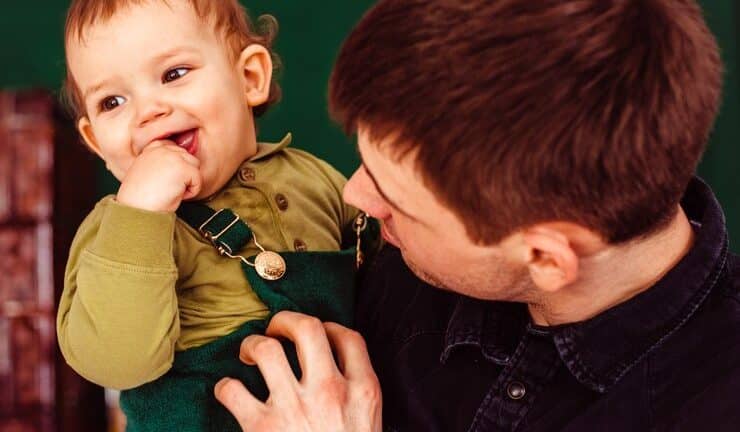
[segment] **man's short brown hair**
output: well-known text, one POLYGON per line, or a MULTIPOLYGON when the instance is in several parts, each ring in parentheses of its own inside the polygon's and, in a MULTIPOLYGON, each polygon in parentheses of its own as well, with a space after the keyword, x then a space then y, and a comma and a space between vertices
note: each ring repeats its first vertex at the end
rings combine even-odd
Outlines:
POLYGON ((392 143, 397 156, 413 153, 426 185, 465 222, 471 239, 492 244, 516 230, 541 222, 562 220, 574 222, 598 232, 613 244, 652 232, 670 221, 702 154, 718 108, 721 88, 721 64, 715 39, 707 28, 700 9, 693 0, 381 0, 368 12, 343 45, 330 82, 330 106, 334 117, 351 133, 360 125, 368 128, 374 140, 397 134, 392 143))
MULTIPOLYGON (((275 68, 279 66, 279 59, 272 49, 272 45, 277 33, 277 21, 270 15, 259 16, 256 27, 238 0, 187 0, 201 20, 221 34, 228 45, 231 54, 235 56, 250 44, 255 43, 262 45, 270 51, 275 68)), ((172 0, 73 0, 68 10, 65 28, 65 44, 72 40, 83 41, 85 29, 94 24, 107 21, 122 9, 152 1, 161 1, 167 3, 172 0)), ((84 101, 67 64, 67 74, 62 91, 62 99, 75 120, 85 115, 84 101)), ((275 78, 271 83, 269 100, 253 110, 255 116, 260 116, 281 97, 281 90, 275 78)))

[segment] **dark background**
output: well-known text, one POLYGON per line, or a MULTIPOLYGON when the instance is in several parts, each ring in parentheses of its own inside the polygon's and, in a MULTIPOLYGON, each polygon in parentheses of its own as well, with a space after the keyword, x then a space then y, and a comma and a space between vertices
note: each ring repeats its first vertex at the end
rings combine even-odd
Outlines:
MULTIPOLYGON (((264 141, 278 140, 287 132, 294 133, 294 146, 308 150, 330 162, 345 174, 350 174, 358 162, 354 145, 329 119, 326 110, 327 83, 333 60, 344 37, 361 16, 374 2, 369 0, 332 0, 316 1, 294 0, 250 0, 245 3, 253 18, 262 13, 270 13, 280 21, 281 30, 276 47, 285 67, 279 77, 284 93, 283 100, 260 121, 260 139, 264 141)), ((64 63, 62 33, 67 0, 13 0, 4 2, 0 15, 0 88, 46 88, 58 91, 64 76, 64 63)), ((702 4, 710 27, 718 38, 726 68, 723 106, 708 149, 700 166, 700 173, 715 190, 726 212, 732 241, 731 248, 737 251, 740 239, 740 176, 736 171, 740 156, 740 101, 738 48, 740 20, 740 5, 734 0, 702 0, 702 4)), ((97 188, 99 195, 115 191, 115 183, 100 163, 97 188)))

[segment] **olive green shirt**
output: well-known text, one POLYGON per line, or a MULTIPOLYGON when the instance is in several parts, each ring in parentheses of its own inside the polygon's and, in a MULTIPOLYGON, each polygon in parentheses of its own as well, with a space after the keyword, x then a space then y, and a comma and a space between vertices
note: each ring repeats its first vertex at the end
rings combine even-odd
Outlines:
MULTIPOLYGON (((211 243, 172 213, 140 210, 117 203, 111 195, 100 201, 80 226, 71 247, 57 319, 59 345, 67 362, 83 377, 102 386, 121 389, 132 388, 158 378, 171 367, 175 352, 202 345, 230 333, 247 321, 265 318, 269 311, 246 282, 239 260, 220 256, 211 243)), ((286 148, 292 139, 289 135, 278 144, 259 144, 258 153, 242 164, 232 180, 213 197, 203 202, 213 209, 230 208, 250 226, 257 240, 265 249, 275 251, 335 251, 340 249, 342 232, 355 218, 357 211, 343 203, 340 195, 346 179, 328 164, 305 152, 286 148)), ((255 255, 259 250, 252 239, 239 254, 247 257, 255 255)))

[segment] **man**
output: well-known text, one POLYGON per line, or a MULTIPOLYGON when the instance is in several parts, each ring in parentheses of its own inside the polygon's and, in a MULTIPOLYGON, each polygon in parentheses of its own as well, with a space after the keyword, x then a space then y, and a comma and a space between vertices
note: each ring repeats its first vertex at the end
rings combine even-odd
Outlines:
MULTIPOLYGON (((721 67, 717 47, 694 0, 487 0, 382 0, 365 16, 345 42, 333 72, 330 95, 333 114, 348 131, 357 131, 362 164, 345 188, 345 200, 383 221, 384 238, 392 245, 373 262, 358 302, 357 323, 383 391, 382 421, 387 430, 453 431, 526 430, 737 430, 740 403, 735 390, 740 384, 740 260, 729 253, 723 214, 709 187, 693 176, 713 123, 720 97, 721 67)), ((220 381, 215 394, 249 430, 382 430, 378 388, 360 337, 349 330, 291 313, 276 316, 267 335, 245 339, 241 358, 260 367, 272 392, 266 404, 256 400, 234 381, 220 381), (275 336, 296 341, 303 371, 301 380, 294 379, 275 336), (339 365, 335 367, 330 346, 336 351, 339 365)))

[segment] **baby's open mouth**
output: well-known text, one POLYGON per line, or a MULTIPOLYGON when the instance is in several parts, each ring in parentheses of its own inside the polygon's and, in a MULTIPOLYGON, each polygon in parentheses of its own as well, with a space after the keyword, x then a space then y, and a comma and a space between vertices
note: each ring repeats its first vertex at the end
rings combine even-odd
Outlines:
POLYGON ((197 150, 197 146, 198 142, 197 137, 197 129, 192 129, 176 133, 169 136, 164 139, 172 141, 177 145, 187 151, 191 154, 195 154, 197 150))

